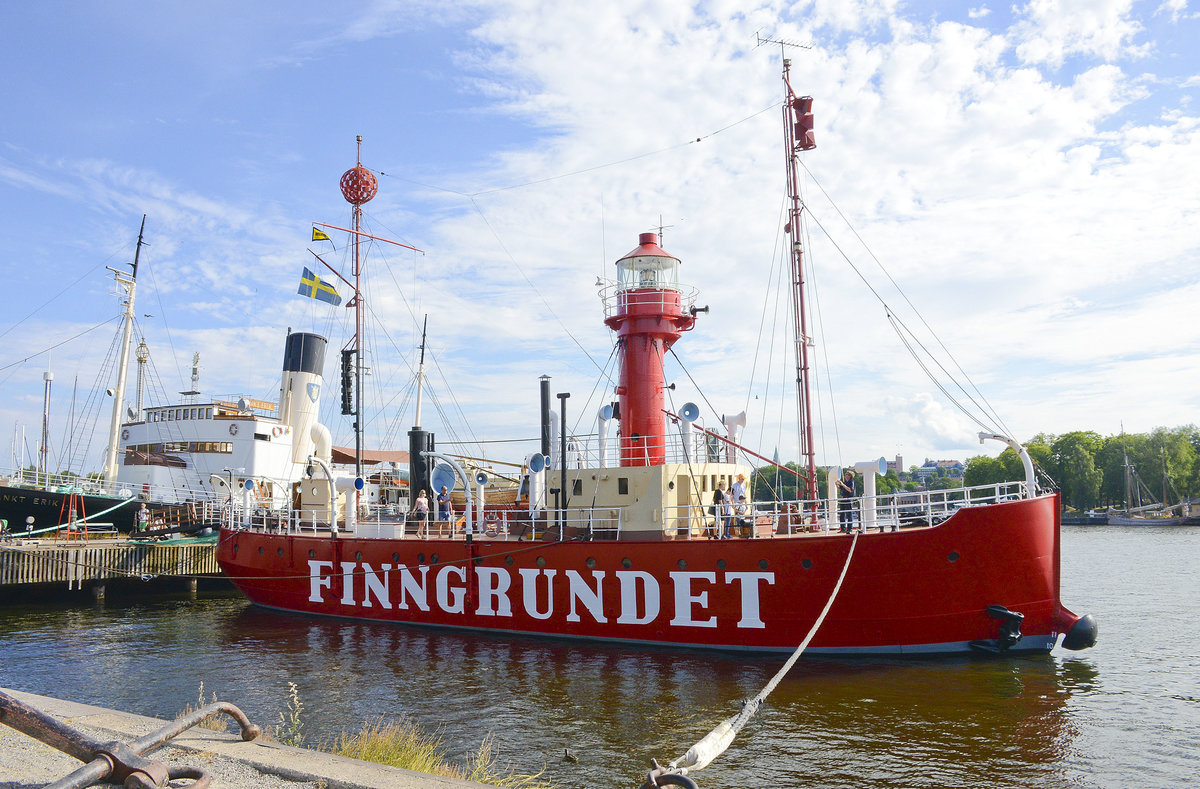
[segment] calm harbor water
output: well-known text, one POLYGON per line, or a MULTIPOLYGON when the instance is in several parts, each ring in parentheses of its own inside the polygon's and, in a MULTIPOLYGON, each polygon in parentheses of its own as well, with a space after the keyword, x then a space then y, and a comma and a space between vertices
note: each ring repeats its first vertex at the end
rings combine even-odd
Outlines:
MULTIPOLYGON (((160 717, 171 717, 197 699, 198 686, 244 708, 257 723, 274 724, 285 707, 288 681, 297 683, 304 706, 304 733, 319 741, 373 719, 408 715, 429 730, 440 730, 452 757, 471 751, 491 732, 504 759, 526 773, 546 767, 556 787, 636 787, 654 756, 664 763, 678 756, 757 691, 783 662, 780 656, 734 656, 477 635, 286 615, 255 609, 232 593, 0 607, 0 685, 160 717), (578 764, 563 761, 565 747, 578 756, 578 764)), ((1063 598, 1070 609, 1097 615, 1101 642, 1091 651, 1012 659, 801 660, 722 758, 695 776, 701 787, 1172 787, 1193 785, 1200 768, 1200 633, 1197 625, 1200 528, 1063 527, 1063 598)))

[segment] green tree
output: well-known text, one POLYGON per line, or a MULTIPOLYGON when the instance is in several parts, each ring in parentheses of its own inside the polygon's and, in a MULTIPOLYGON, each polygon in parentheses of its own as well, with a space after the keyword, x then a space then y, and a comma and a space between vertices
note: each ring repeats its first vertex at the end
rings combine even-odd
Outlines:
POLYGON ((1104 441, 1095 431, 1075 431, 1058 437, 1052 447, 1059 475, 1058 480, 1063 496, 1064 503, 1077 509, 1089 509, 1099 504, 1103 472, 1095 466, 1095 456, 1104 445, 1104 441))

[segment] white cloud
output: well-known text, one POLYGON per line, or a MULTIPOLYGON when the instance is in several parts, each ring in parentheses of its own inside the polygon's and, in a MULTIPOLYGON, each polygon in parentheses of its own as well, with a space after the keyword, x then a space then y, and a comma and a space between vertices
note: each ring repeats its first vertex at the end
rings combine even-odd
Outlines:
POLYGON ((1024 62, 1059 67, 1067 56, 1097 57, 1108 62, 1124 58, 1136 58, 1148 54, 1148 44, 1133 44, 1133 40, 1144 28, 1131 16, 1133 0, 1033 0, 1019 10, 1025 18, 1016 28, 1017 41, 1016 53, 1024 62))
MULTIPOLYGON (((454 7, 464 22, 450 59, 472 112, 496 119, 484 137, 455 141, 455 155, 435 154, 441 139, 397 136, 412 150, 367 148, 367 162, 415 161, 425 181, 458 194, 388 178, 367 211, 372 233, 410 232, 426 255, 384 250, 372 255, 370 308, 396 344, 378 337, 370 355, 380 400, 403 403, 420 321, 429 313, 432 351, 478 433, 532 436, 537 375, 550 374, 583 425, 611 392, 589 396, 612 348, 592 282, 663 218, 666 249, 683 259, 683 278, 712 309, 676 346, 687 372, 668 361, 676 401, 693 400, 716 412, 752 411, 747 435, 794 454, 795 430, 778 431, 780 382, 794 374, 764 367, 783 358, 789 329, 779 322, 774 346, 758 340, 766 289, 778 250, 783 181, 778 47, 755 47, 755 33, 815 43, 813 50, 791 50, 793 86, 814 95, 818 146, 804 161, 837 202, 807 186, 811 214, 832 232, 839 251, 814 227, 808 250, 819 297, 812 314, 821 379, 836 386, 838 425, 822 432, 822 461, 849 462, 899 452, 918 458, 992 451, 972 445, 976 429, 916 370, 873 297, 840 256, 845 250, 900 317, 933 349, 929 334, 839 218, 844 213, 1019 437, 1080 427, 1100 429, 1141 400, 1167 423, 1187 421, 1195 406, 1164 395, 1200 372, 1199 338, 1185 319, 1196 299, 1199 123, 1184 104, 1171 105, 1169 82, 1127 72, 1128 55, 1149 53, 1139 8, 1128 2, 1027 4, 1010 30, 980 8, 965 23, 923 20, 898 3, 614 3, 595 7, 524 0, 454 7), (1165 108, 1153 118, 1136 117, 1130 109, 1152 101, 1165 108), (1043 72, 1070 59, 1071 74, 1043 72)), ((190 350, 201 349, 205 389, 271 396, 284 329, 320 330, 339 347, 351 312, 306 304, 294 296, 309 220, 346 221, 333 181, 346 165, 322 159, 285 193, 266 198, 255 180, 318 154, 266 139, 237 150, 238 167, 209 162, 229 183, 158 156, 153 163, 86 154, 36 157, 10 145, 0 165, 0 180, 11 203, 33 195, 85 213, 77 244, 130 248, 127 216, 151 213, 147 285, 139 295, 148 320, 159 368, 185 376, 190 350), (177 363, 168 361, 166 319, 177 363)), ((307 70, 340 56, 346 43, 393 37, 401 60, 406 26, 433 24, 428 7, 378 2, 326 37, 309 33, 262 47, 263 60, 296 58, 298 96, 307 70)), ((355 124, 421 128, 428 116, 378 100, 349 110, 313 107, 311 145, 343 145, 355 124)), ((330 262, 347 267, 341 240, 330 262)), ((834 408, 823 393, 819 410, 830 418, 834 408)), ((36 385, 37 368, 30 367, 21 382, 36 385)))

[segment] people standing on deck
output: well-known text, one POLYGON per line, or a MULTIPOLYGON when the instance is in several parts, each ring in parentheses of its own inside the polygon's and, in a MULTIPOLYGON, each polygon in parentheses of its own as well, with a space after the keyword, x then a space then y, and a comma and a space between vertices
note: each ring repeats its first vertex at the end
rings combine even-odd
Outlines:
POLYGON ((714 524, 717 538, 721 539, 727 536, 727 527, 726 508, 729 503, 725 480, 721 480, 718 484, 717 488, 713 493, 713 505, 712 510, 714 517, 714 524))
POLYGON ((837 483, 838 494, 839 530, 844 533, 851 533, 853 526, 853 499, 856 495, 855 476, 852 470, 846 469, 837 483))
POLYGON ((429 513, 429 502, 425 490, 421 489, 414 504, 413 511, 414 516, 418 524, 418 529, 425 526, 427 522, 429 513))
POLYGON ((720 482, 719 487, 723 494, 720 513, 721 515, 721 539, 729 539, 733 537, 732 531, 734 508, 734 500, 732 494, 725 491, 725 482, 720 482))
POLYGON ((144 532, 148 530, 149 519, 150 515, 146 504, 144 502, 136 514, 136 532, 144 532))
POLYGON ((438 520, 449 522, 452 520, 453 513, 450 495, 447 486, 443 485, 437 498, 438 520))
POLYGON ((747 493, 745 483, 745 475, 740 473, 736 475, 736 480, 732 485, 730 491, 730 498, 735 503, 747 498, 747 493))

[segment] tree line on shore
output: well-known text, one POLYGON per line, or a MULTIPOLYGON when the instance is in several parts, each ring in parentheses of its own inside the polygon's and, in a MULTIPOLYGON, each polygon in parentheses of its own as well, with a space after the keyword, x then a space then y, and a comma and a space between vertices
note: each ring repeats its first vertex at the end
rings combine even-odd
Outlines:
MULTIPOLYGON (((1044 486, 1051 484, 1062 492, 1064 506, 1079 510, 1126 506, 1126 475, 1129 468, 1131 506, 1156 501, 1172 504, 1200 494, 1200 431, 1195 424, 1172 428, 1159 427, 1148 433, 1124 433, 1105 437, 1094 431, 1073 431, 1059 435, 1039 433, 1024 443, 1039 473, 1039 482, 1044 486)), ((925 489, 934 490, 1023 480, 1025 475, 1022 461, 1012 449, 1006 449, 997 457, 982 455, 968 459, 962 481, 941 473, 921 481, 915 465, 905 472, 888 471, 887 475, 876 479, 877 494, 925 489)), ((755 469, 753 494, 756 501, 795 500, 803 479, 769 465, 755 469)), ((826 473, 817 473, 820 497, 827 497, 826 473)), ((786 467, 800 474, 800 465, 791 461, 786 467)), ((860 475, 858 489, 862 490, 860 475)))

